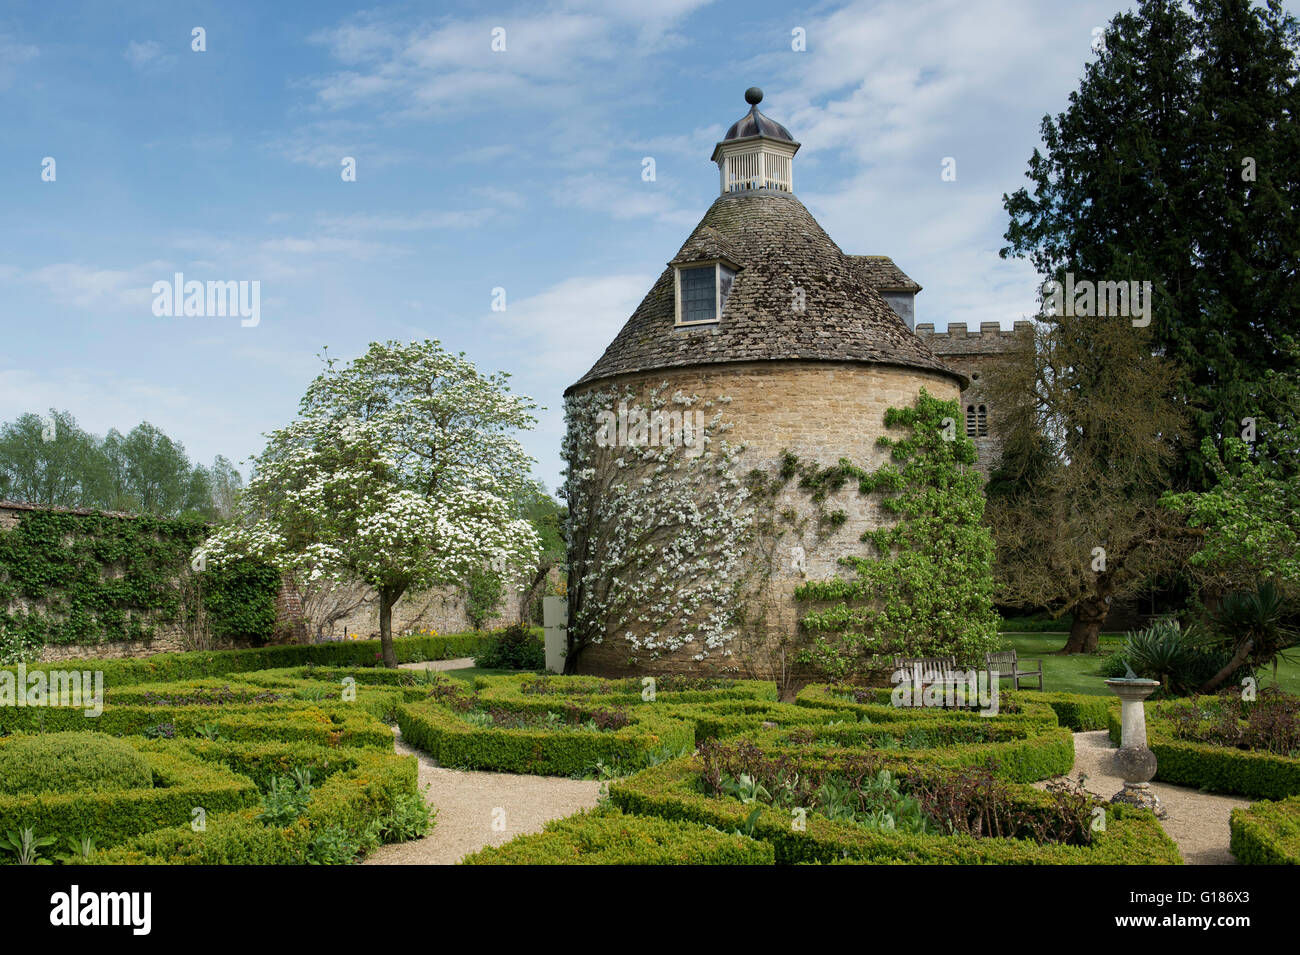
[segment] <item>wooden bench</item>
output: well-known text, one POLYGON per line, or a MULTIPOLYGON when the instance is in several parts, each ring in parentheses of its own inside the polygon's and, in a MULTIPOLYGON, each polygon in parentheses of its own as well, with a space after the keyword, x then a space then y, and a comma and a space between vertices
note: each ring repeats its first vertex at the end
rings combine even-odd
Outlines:
POLYGON ((932 684, 950 684, 966 678, 957 670, 955 655, 932 657, 906 657, 896 654, 893 658, 895 671, 904 670, 910 674, 910 681, 921 686, 932 684))
POLYGON ((1024 669, 1015 650, 986 653, 986 669, 989 674, 990 685, 1000 678, 1012 679, 1014 688, 1020 690, 1020 679, 1037 678, 1037 689, 1043 691, 1043 673, 1041 660, 1033 661, 1038 665, 1035 670, 1024 669))

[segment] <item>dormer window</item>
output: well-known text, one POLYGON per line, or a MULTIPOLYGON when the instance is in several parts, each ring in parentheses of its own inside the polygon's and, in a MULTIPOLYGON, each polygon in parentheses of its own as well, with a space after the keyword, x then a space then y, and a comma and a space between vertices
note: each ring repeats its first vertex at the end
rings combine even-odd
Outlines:
POLYGON ((676 306, 676 322, 677 326, 716 323, 719 319, 734 282, 737 271, 721 261, 675 266, 676 306))

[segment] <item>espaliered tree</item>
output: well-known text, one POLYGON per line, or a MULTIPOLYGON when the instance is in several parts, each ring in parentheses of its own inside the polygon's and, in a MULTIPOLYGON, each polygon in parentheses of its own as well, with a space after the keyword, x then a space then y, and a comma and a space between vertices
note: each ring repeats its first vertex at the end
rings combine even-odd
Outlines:
POLYGON ((960 414, 957 402, 937 399, 922 389, 913 407, 889 408, 884 423, 907 433, 900 437, 881 437, 878 444, 890 450, 890 461, 870 472, 844 460, 830 467, 799 467, 800 485, 817 500, 852 480, 860 494, 876 496, 882 510, 896 519, 887 526, 861 535, 867 552, 840 559, 853 576, 810 581, 796 588, 795 598, 810 608, 800 621, 809 641, 799 658, 836 677, 867 674, 891 655, 955 655, 961 661, 977 660, 997 645, 997 616, 993 608, 993 541, 983 519, 985 505, 973 442, 956 429, 960 414))
POLYGON ((461 355, 448 354, 437 341, 373 343, 365 354, 346 366, 327 358, 325 371, 309 386, 294 423, 270 435, 266 450, 254 459, 256 472, 241 500, 241 518, 210 539, 199 554, 210 564, 245 554, 262 557, 313 582, 323 577, 359 579, 378 593, 383 662, 396 667, 391 621, 393 606, 405 592, 462 581, 475 569, 490 565, 529 569, 536 559, 537 538, 515 504, 532 464, 513 434, 534 424, 532 400, 509 393, 506 374, 483 375, 461 355))
POLYGON ((1140 0, 1136 10, 1115 16, 1105 33, 1105 44, 1062 113, 1042 119, 1043 153, 1035 149, 1026 174, 1032 185, 1003 198, 1010 219, 1003 256, 1028 257, 1046 279, 1066 274, 1095 281, 1149 280, 1155 288, 1151 346, 1184 368, 1178 395, 1190 412, 1190 426, 1169 471, 1176 488, 1204 489, 1216 481, 1202 441, 1236 433, 1244 416, 1274 417, 1277 406, 1260 407, 1268 373, 1296 367, 1280 343, 1300 328, 1300 74, 1298 26, 1276 0, 1258 4, 1243 0, 1140 0))

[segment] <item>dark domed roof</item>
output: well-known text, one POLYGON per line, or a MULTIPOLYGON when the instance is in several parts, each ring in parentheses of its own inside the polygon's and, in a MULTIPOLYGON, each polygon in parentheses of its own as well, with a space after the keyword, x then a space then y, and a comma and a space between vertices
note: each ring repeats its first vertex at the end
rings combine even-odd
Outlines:
POLYGON ((965 387, 965 378, 944 364, 903 322, 877 291, 872 275, 859 258, 845 255, 793 194, 754 190, 719 196, 597 363, 572 388, 624 374, 709 364, 755 361, 802 360, 873 363, 928 370, 948 375, 965 387), (739 268, 718 323, 681 327, 675 325, 675 284, 672 264, 722 258, 739 268), (804 290, 804 311, 794 311, 792 303, 796 288, 804 290))
POLYGON ((751 87, 746 93, 746 101, 751 104, 750 112, 732 125, 722 141, 728 141, 762 136, 772 139, 794 142, 792 135, 785 127, 774 121, 758 110, 757 106, 763 97, 762 91, 756 87, 751 87))

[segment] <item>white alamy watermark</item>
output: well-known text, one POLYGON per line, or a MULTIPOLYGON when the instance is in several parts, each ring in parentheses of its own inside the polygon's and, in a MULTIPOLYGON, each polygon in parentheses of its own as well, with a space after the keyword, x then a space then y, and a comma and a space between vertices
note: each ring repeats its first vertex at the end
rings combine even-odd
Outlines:
POLYGON ((183 273, 176 272, 171 283, 163 280, 154 283, 151 290, 155 297, 152 304, 152 313, 158 317, 213 317, 240 316, 242 327, 256 327, 260 322, 260 280, 218 281, 201 282, 196 280, 185 280, 183 273))
POLYGON ((937 673, 924 672, 919 666, 894 670, 890 682, 896 685, 891 694, 891 704, 896 707, 970 708, 979 710, 981 716, 996 716, 999 711, 1000 686, 996 671, 992 677, 986 672, 974 670, 954 670, 937 673))
POLYGON ((132 928, 132 934, 139 936, 150 934, 152 894, 148 891, 98 892, 81 890, 78 884, 72 884, 68 892, 56 892, 51 895, 50 925, 58 927, 93 926, 123 926, 132 928))
POLYGON ((18 663, 14 671, 0 669, 0 706, 81 708, 87 717, 96 718, 103 713, 103 672, 53 669, 28 672, 25 663, 18 663))
POLYGON ((696 457, 703 453, 705 442, 705 415, 702 410, 670 411, 655 410, 650 412, 635 405, 629 408, 626 402, 620 402, 617 412, 605 409, 596 414, 597 433, 596 442, 599 447, 684 447, 689 456, 696 457))
POLYGON ((1130 317, 1134 327, 1147 327, 1151 321, 1153 294, 1153 283, 1149 281, 1105 281, 1097 282, 1087 279, 1075 280, 1073 273, 1066 273, 1064 283, 1052 279, 1044 284, 1044 314, 1057 317, 1070 316, 1130 317))

